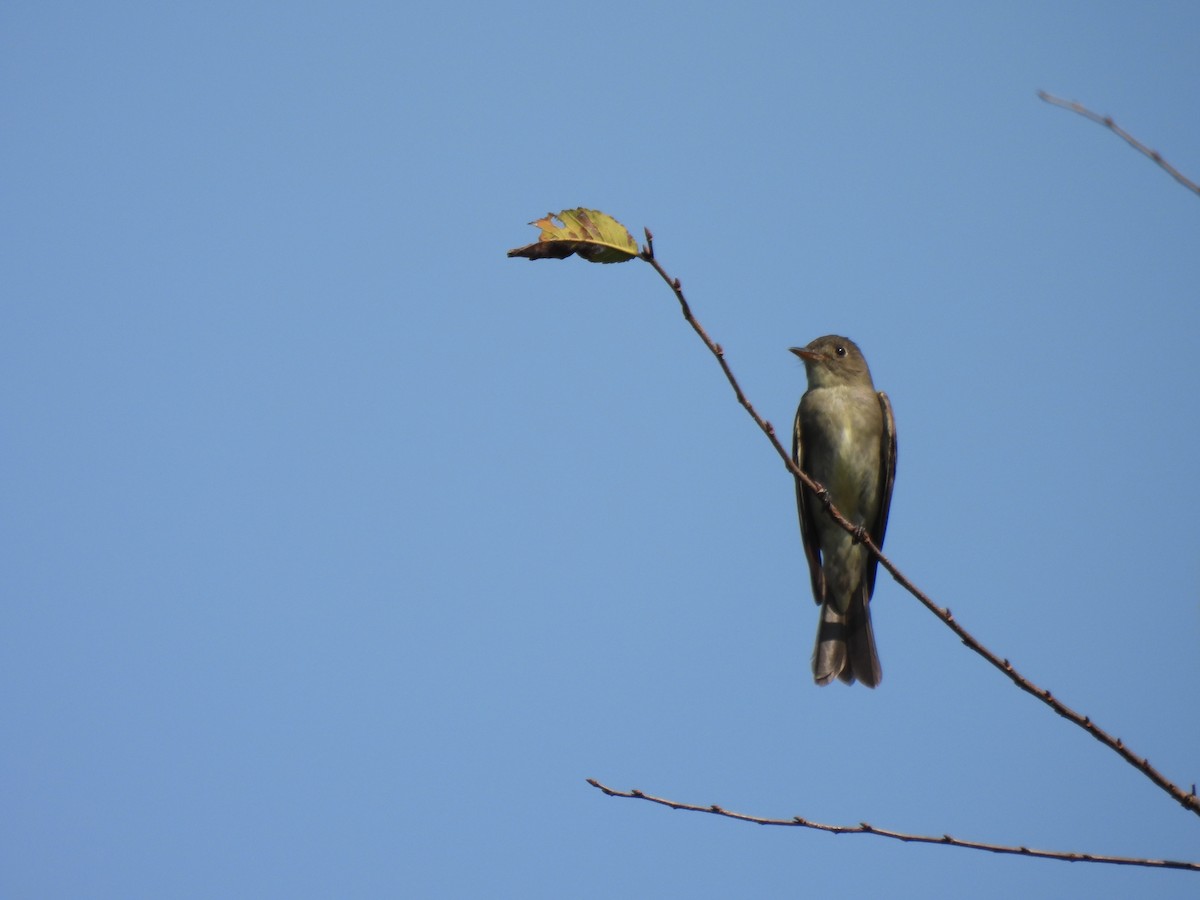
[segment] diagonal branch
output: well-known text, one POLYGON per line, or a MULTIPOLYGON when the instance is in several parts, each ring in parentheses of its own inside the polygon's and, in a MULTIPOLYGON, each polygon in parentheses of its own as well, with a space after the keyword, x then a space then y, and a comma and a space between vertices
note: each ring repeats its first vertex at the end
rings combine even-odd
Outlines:
POLYGON ((863 530, 847 519, 830 501, 821 486, 798 468, 775 434, 773 426, 759 414, 744 394, 725 358, 724 350, 714 342, 693 315, 683 292, 680 280, 669 275, 655 257, 652 232, 646 228, 647 243, 638 257, 650 264, 675 293, 684 317, 719 363, 739 402, 770 441, 790 473, 824 499, 826 512, 841 527, 861 542, 898 583, 944 623, 971 649, 1008 677, 1015 685, 1045 703, 1059 715, 1077 725, 1128 762, 1193 814, 1200 815, 1200 802, 1194 784, 1189 794, 1165 777, 1144 757, 1140 757, 1127 748, 1122 741, 1095 725, 1090 719, 1067 706, 1018 672, 1007 659, 1002 659, 985 647, 954 619, 949 609, 939 607, 889 560, 863 530))
POLYGON ((646 800, 673 809, 713 814, 741 821, 764 825, 807 828, 838 834, 870 834, 907 842, 938 844, 998 853, 1071 862, 1084 862, 1172 869, 1200 872, 1200 863, 1041 850, 1021 846, 1001 845, 953 838, 949 835, 935 836, 917 835, 879 828, 866 823, 853 826, 830 825, 811 821, 798 816, 788 819, 776 819, 759 817, 727 810, 717 805, 701 806, 678 802, 646 794, 636 789, 626 792, 610 788, 590 777, 587 782, 609 796, 646 800))
POLYGON ((1049 104, 1072 111, 1090 120, 1107 128, 1137 150, 1152 160, 1182 185, 1200 196, 1200 186, 1193 182, 1165 160, 1159 153, 1142 143, 1120 127, 1108 116, 1102 116, 1073 101, 1068 101, 1050 94, 1043 90, 1039 90, 1036 96, 1049 104))

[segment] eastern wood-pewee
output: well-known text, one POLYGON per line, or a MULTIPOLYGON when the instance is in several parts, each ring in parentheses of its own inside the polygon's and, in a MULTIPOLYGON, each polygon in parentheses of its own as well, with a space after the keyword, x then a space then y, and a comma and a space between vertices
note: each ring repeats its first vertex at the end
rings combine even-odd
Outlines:
MULTIPOLYGON (((815 339, 804 348, 790 348, 805 364, 809 388, 801 398, 794 425, 793 458, 798 467, 827 490, 830 500, 848 520, 864 528, 878 548, 883 544, 895 474, 896 436, 892 409, 886 394, 875 390, 865 358, 849 338, 831 335, 815 339)), ((879 684, 882 675, 871 624, 869 607, 878 563, 868 551, 826 514, 822 501, 797 478, 796 487, 800 524, 815 599, 822 609, 813 658, 814 679, 819 686, 830 683, 835 677, 850 685, 857 679, 870 688, 879 684)))

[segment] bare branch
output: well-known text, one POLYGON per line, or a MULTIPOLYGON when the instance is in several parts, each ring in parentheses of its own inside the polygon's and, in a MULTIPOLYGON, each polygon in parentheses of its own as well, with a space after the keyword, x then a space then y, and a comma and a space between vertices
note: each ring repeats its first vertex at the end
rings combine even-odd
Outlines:
POLYGON ((636 789, 626 792, 610 788, 590 777, 587 782, 609 796, 644 800, 674 809, 712 814, 741 821, 764 825, 807 828, 838 834, 869 834, 907 842, 938 844, 998 853, 1071 862, 1082 862, 1173 869, 1200 872, 1200 863, 1041 850, 1020 846, 1001 845, 953 838, 949 835, 935 836, 917 835, 879 828, 866 823, 853 826, 833 825, 815 822, 797 816, 790 819, 771 819, 730 811, 717 805, 701 806, 678 802, 646 794, 636 789))
MULTIPOLYGON (((1165 777, 1144 758, 1134 754, 1122 742, 1094 724, 1089 717, 1082 715, 1054 698, 1050 691, 1038 686, 1019 673, 1009 662, 990 651, 954 619, 949 609, 939 607, 889 560, 865 533, 850 521, 831 503, 826 503, 826 512, 841 527, 861 542, 900 585, 932 612, 958 636, 966 646, 981 656, 1010 679, 1015 685, 1043 702, 1065 719, 1072 722, 1119 755, 1191 812, 1200 816, 1200 801, 1194 787, 1189 794, 1165 777)), ((790 473, 819 495, 823 494, 823 487, 798 468, 775 434, 773 426, 760 415, 746 397, 727 362, 723 349, 713 341, 692 313, 679 280, 670 276, 654 256, 652 233, 646 228, 647 243, 639 257, 649 263, 675 293, 684 317, 719 363, 739 402, 770 441, 790 473)))
POLYGON ((1043 90, 1039 90, 1036 95, 1045 102, 1074 112, 1090 120, 1107 128, 1137 150, 1152 160, 1182 185, 1200 196, 1200 186, 1185 176, 1167 161, 1156 151, 1146 146, 1116 124, 1111 117, 1100 115, 1073 101, 1068 101, 1050 94, 1043 90))

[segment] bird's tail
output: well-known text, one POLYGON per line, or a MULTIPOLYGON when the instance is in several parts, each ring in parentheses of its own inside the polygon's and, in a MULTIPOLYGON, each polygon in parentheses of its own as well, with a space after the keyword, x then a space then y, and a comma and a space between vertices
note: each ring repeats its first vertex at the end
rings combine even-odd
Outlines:
POLYGON ((847 614, 839 613, 827 600, 823 603, 813 658, 813 670, 816 683, 823 686, 838 678, 849 685, 858 680, 868 687, 874 688, 880 683, 882 674, 872 629, 869 607, 863 591, 858 591, 852 600, 847 614))

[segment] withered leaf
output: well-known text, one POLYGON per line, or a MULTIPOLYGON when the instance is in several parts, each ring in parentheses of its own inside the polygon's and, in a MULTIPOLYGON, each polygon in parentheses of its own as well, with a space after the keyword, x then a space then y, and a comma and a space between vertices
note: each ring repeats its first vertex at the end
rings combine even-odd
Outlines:
POLYGON ((623 262, 638 257, 639 248, 627 229, 616 220, 604 213, 584 208, 575 208, 548 215, 529 224, 542 229, 538 242, 508 251, 508 256, 530 259, 563 259, 576 254, 589 262, 604 263, 623 262))

